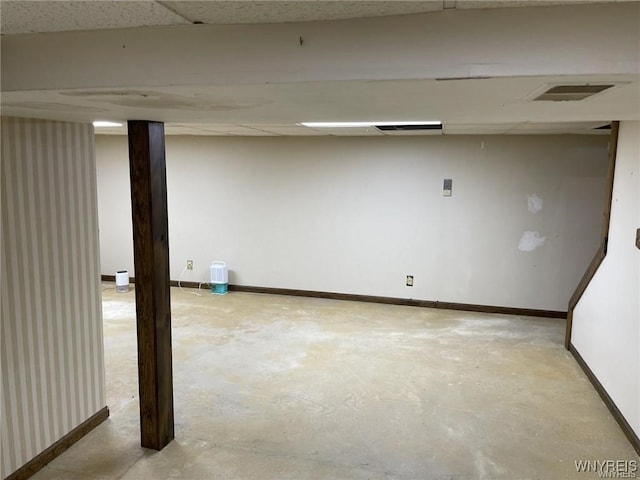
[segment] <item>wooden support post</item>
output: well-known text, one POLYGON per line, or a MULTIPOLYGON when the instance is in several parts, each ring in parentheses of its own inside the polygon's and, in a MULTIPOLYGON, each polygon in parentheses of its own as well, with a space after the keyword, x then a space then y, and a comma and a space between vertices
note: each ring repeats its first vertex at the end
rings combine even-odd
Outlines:
POLYGON ((137 325, 139 387, 141 430, 141 443, 143 447, 160 450, 174 438, 173 386, 172 367, 169 259, 164 123, 144 121, 128 121, 128 132, 134 247, 135 284, 137 325))

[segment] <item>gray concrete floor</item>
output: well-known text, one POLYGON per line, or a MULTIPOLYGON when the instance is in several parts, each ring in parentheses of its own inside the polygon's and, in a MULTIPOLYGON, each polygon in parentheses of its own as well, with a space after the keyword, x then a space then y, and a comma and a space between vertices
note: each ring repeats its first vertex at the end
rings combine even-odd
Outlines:
POLYGON ((131 479, 577 479, 599 478, 597 473, 576 473, 575 460, 639 460, 636 454, 571 355, 563 347, 564 320, 484 314, 306 298, 239 293, 217 296, 204 291, 201 298, 172 288, 176 439, 159 453, 139 447, 139 432, 134 293, 103 292, 107 387, 111 418, 34 476, 34 480, 131 479))

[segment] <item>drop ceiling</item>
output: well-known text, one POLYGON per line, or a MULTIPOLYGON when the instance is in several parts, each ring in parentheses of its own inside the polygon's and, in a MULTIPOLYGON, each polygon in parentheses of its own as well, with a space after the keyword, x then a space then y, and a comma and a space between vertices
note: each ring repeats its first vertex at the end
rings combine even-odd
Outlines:
MULTIPOLYGON (((123 126, 96 129, 98 134, 125 134, 127 118, 145 118, 166 122, 166 134, 246 136, 297 136, 301 135, 380 136, 391 133, 372 128, 311 128, 300 125, 301 121, 314 121, 332 118, 338 121, 366 121, 439 120, 443 122, 442 134, 472 134, 607 133, 597 128, 611 121, 603 112, 617 111, 625 118, 636 116, 640 102, 639 80, 631 76, 607 76, 607 81, 615 80, 615 86, 590 98, 574 102, 550 102, 534 101, 535 93, 553 83, 554 77, 531 77, 476 79, 449 81, 425 80, 309 82, 294 84, 168 87, 141 90, 135 89, 75 91, 16 92, 3 102, 3 111, 18 115, 78 121, 107 120, 123 122, 123 126), (381 112, 385 113, 385 119, 378 118, 381 112)), ((582 76, 581 81, 593 83, 603 82, 599 76, 582 76)), ((409 132, 413 134, 433 134, 433 132, 409 132)))
POLYGON ((62 0, 0 0, 0 29, 3 34, 15 34, 180 25, 195 24, 245 24, 299 22, 337 20, 458 10, 494 8, 611 3, 635 0, 410 0, 377 1, 307 0, 290 1, 218 0, 197 1, 123 0, 66 1, 62 0))
MULTIPOLYGON (((629 118, 636 116, 640 100, 638 75, 580 76, 562 78, 563 82, 579 84, 605 82, 614 84, 613 88, 579 102, 534 102, 533 97, 560 80, 554 77, 531 76, 441 81, 432 80, 325 81, 282 84, 179 86, 85 90, 52 90, 3 93, 2 114, 77 121, 102 120, 122 121, 124 126, 97 129, 99 134, 125 134, 127 118, 146 118, 166 122, 166 134, 241 136, 291 136, 341 135, 381 136, 386 134, 374 128, 326 129, 303 127, 299 122, 331 118, 336 121, 379 120, 442 120, 444 134, 509 134, 576 133, 606 134, 608 130, 598 129, 612 120, 606 113, 614 110, 629 118), (378 118, 383 111, 386 118, 378 118)), ((0 0, 1 35, 48 34, 54 32, 193 25, 196 29, 200 23, 212 25, 328 21, 396 15, 425 14, 453 14, 457 11, 476 9, 625 2, 634 0, 580 0, 558 1, 536 0, 486 1, 478 0, 386 1, 256 1, 248 0, 226 1, 24 1, 0 0)))
MULTIPOLYGON (((165 135, 225 136, 321 136, 401 136, 401 135, 384 133, 374 128, 332 129, 317 129, 300 126, 284 125, 270 125, 210 124, 191 124, 165 123, 165 135)), ((596 121, 598 122, 561 122, 533 123, 529 122, 500 124, 459 124, 443 126, 442 134, 486 135, 497 134, 521 135, 536 134, 575 134, 608 135, 610 130, 602 127, 608 126, 609 122, 596 121)), ((126 135, 126 125, 119 127, 107 127, 96 129, 96 134, 107 135, 126 135)), ((405 132, 406 136, 418 136, 433 135, 436 133, 414 132, 405 132)))

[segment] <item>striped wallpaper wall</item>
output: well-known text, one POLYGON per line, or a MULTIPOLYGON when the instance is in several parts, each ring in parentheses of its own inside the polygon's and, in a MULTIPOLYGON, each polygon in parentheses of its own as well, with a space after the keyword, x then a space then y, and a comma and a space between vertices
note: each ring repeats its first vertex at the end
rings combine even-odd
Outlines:
POLYGON ((1 174, 2 250, 1 261, 1 366, 2 376, 1 413, 0 478, 5 478, 106 405, 103 353, 94 139, 93 127, 89 125, 28 119, 2 118, 1 129, 2 151, 1 174))

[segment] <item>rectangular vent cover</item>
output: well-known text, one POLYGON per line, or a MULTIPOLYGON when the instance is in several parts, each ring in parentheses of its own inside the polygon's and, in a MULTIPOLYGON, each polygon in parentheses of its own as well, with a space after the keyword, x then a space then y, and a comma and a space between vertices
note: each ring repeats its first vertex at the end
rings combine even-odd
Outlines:
POLYGON ((563 85, 553 86, 540 95, 532 99, 535 101, 578 101, 592 96, 603 91, 613 87, 615 85, 609 84, 605 85, 563 85))
POLYGON ((442 124, 432 124, 404 125, 375 125, 376 128, 382 131, 409 131, 432 130, 442 130, 442 124))

